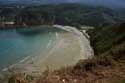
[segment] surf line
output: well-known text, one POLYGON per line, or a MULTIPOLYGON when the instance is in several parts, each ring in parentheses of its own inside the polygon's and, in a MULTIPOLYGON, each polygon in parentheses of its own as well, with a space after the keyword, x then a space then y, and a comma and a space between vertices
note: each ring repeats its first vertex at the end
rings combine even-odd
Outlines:
POLYGON ((28 56, 26 57, 18 62, 18 63, 8 66, 10 67, 5 68, 2 70, 3 72, 7 71, 12 68, 24 62, 30 58, 32 56, 28 56))
POLYGON ((51 45, 52 41, 51 39, 49 42, 50 43, 48 43, 46 48, 47 48, 51 45))
POLYGON ((56 37, 58 40, 59 36, 58 33, 56 31, 56 37))
POLYGON ((51 45, 52 41, 51 36, 51 32, 49 32, 50 38, 48 43, 46 47, 47 48, 51 45))

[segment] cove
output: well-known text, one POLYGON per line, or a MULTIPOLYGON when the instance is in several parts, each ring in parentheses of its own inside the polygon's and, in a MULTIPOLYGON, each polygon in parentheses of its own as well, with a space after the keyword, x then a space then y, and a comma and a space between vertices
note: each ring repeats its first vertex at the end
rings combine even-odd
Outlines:
POLYGON ((3 69, 8 67, 14 64, 19 62, 23 62, 26 57, 28 58, 29 57, 36 56, 40 54, 42 55, 46 51, 50 48, 52 48, 54 44, 54 42, 56 39, 56 32, 60 31, 62 30, 45 27, 43 27, 41 28, 42 27, 32 28, 32 29, 28 27, 26 28, 4 30, 0 30, 0 70, 4 70, 3 69), (51 39, 51 43, 50 41, 51 39))

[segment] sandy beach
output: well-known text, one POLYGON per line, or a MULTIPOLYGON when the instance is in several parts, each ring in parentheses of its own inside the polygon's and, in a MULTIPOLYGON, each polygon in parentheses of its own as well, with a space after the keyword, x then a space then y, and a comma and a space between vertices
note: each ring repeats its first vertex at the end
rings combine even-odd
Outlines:
MULTIPOLYGON (((56 35, 56 39, 54 43, 54 46, 53 47, 48 49, 49 50, 45 52, 44 55, 39 54, 39 56, 35 56, 24 62, 19 64, 13 68, 15 70, 19 72, 22 72, 32 74, 36 74, 40 73, 40 75, 43 71, 47 70, 49 70, 52 71, 50 70, 60 69, 60 68, 69 66, 74 65, 80 60, 82 59, 86 59, 88 58, 87 54, 88 55, 86 51, 89 49, 89 43, 85 37, 80 37, 84 35, 80 34, 82 33, 78 34, 76 34, 80 32, 74 32, 72 31, 74 30, 71 30, 71 32, 67 31, 63 32, 57 32, 56 35)), ((49 43, 48 44, 47 46, 48 48, 51 43, 51 39, 49 43)))

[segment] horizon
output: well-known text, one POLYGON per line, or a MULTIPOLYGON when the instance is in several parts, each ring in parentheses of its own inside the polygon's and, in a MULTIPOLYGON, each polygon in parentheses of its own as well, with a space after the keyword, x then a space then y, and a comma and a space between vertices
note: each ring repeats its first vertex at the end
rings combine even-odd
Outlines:
POLYGON ((30 4, 34 5, 49 4, 53 4, 68 3, 79 3, 82 4, 80 3, 93 6, 102 6, 112 8, 125 8, 125 1, 123 0, 62 0, 64 1, 60 0, 0 0, 0 5, 15 5, 13 4, 20 5, 18 4, 32 5, 30 4))

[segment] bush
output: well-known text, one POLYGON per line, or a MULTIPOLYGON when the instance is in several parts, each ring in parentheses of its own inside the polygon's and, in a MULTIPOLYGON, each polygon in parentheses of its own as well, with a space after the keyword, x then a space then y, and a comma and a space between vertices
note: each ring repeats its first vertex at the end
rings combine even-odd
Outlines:
POLYGON ((91 59, 85 60, 80 60, 74 67, 74 69, 78 70, 76 69, 80 70, 81 70, 81 69, 85 71, 89 71, 95 68, 96 67, 100 67, 101 66, 105 67, 109 66, 114 65, 114 61, 112 57, 110 56, 94 56, 96 57, 91 59))

